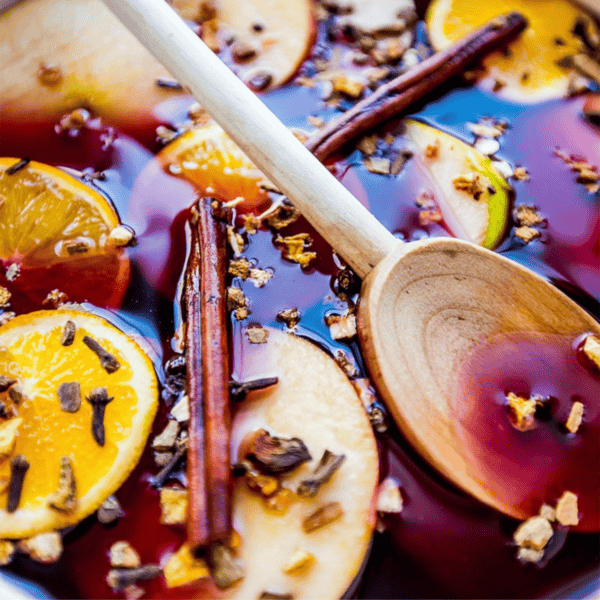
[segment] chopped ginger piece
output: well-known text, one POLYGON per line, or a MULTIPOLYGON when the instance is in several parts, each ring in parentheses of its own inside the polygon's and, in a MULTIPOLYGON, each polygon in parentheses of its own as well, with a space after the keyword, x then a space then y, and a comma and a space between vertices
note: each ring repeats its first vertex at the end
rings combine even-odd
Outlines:
POLYGON ((556 519, 562 526, 573 526, 578 525, 579 521, 578 511, 577 496, 573 492, 565 491, 559 499, 556 506, 556 519))
POLYGON ((169 588, 181 586, 188 584, 197 580, 210 577, 210 572, 204 560, 195 557, 191 551, 187 543, 184 543, 175 554, 172 555, 164 566, 163 572, 166 583, 169 588))
POLYGON ((536 403, 535 399, 526 399, 516 395, 511 391, 506 397, 511 415, 511 422, 515 428, 521 431, 526 431, 535 427, 535 422, 534 417, 536 409, 536 403))
POLYGON ((534 550, 542 550, 553 536, 553 531, 549 521, 545 518, 540 516, 536 516, 528 519, 521 524, 514 533, 513 538, 517 545, 523 548, 530 548, 534 550))
POLYGON ((283 573, 290 575, 296 575, 304 573, 307 569, 315 563, 315 558, 313 554, 303 549, 296 549, 286 562, 283 568, 283 573))
POLYGON ((593 363, 600 369, 600 339, 595 336, 588 336, 585 340, 583 347, 583 351, 587 358, 593 363))
POLYGON ((161 516, 160 520, 161 524, 173 525, 176 524, 185 524, 188 504, 188 491, 183 489, 169 488, 164 488, 160 490, 160 496, 161 516))
POLYGON ((583 403, 577 401, 573 403, 568 419, 565 424, 567 430, 572 433, 576 433, 581 425, 583 419, 584 407, 583 403))
POLYGON ((120 541, 113 543, 109 550, 109 559, 112 567, 127 568, 135 568, 141 566, 141 560, 139 555, 135 549, 126 541, 120 541))
POLYGON ((54 532, 40 534, 28 539, 19 541, 19 549, 28 554, 34 560, 41 563, 55 563, 60 557, 63 550, 62 539, 59 533, 54 532))

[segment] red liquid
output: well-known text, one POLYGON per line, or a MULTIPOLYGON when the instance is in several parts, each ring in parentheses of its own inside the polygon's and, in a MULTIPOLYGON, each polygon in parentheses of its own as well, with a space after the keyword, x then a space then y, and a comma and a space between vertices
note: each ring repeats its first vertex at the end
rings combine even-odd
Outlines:
MULTIPOLYGON (((379 440, 382 476, 392 475, 400 481, 406 504, 401 515, 388 519, 388 532, 374 536, 373 549, 356 592, 361 598, 521 597, 566 596, 565 588, 598 575, 598 534, 555 532, 542 565, 521 565, 510 540, 518 524, 457 491, 428 467, 393 427, 379 440)), ((151 152, 132 139, 121 135, 113 145, 104 151, 99 131, 84 131, 79 137, 55 136, 52 124, 14 129, 2 122, 0 155, 22 156, 79 169, 106 170, 107 180, 96 184, 115 201, 123 221, 135 227, 140 245, 128 251, 132 262, 132 279, 119 314, 136 325, 167 360, 172 354, 172 337, 179 315, 175 294, 186 259, 186 210, 197 194, 190 186, 161 172, 150 160, 151 152)), ((574 181, 574 175, 551 154, 555 146, 587 155, 591 162, 598 162, 598 132, 578 119, 579 102, 558 102, 527 110, 490 100, 477 92, 456 92, 463 113, 456 112, 453 95, 428 105, 422 117, 467 138, 463 123, 488 113, 507 120, 514 126, 503 143, 503 154, 514 163, 527 165, 533 180, 517 184, 517 202, 536 204, 549 221, 546 239, 526 246, 507 240, 499 250, 561 284, 598 316, 600 290, 598 231, 599 197, 587 194, 574 181), (569 231, 581 232, 570 246, 569 231)), ((42 566, 20 557, 10 569, 45 585, 57 597, 107 598, 115 596, 104 581, 110 567, 107 553, 112 542, 127 540, 138 550, 144 563, 159 562, 185 540, 184 530, 159 524, 158 495, 148 481, 158 470, 148 449, 139 465, 117 494, 127 516, 107 528, 90 516, 65 537, 65 551, 58 564, 42 566)), ((297 331, 333 352, 345 350, 360 370, 361 362, 357 347, 332 341, 322 318, 327 312, 346 308, 331 290, 338 269, 329 247, 302 218, 282 234, 310 232, 319 258, 308 271, 282 259, 280 250, 273 245, 270 230, 249 237, 245 256, 274 271, 274 278, 259 290, 249 280, 241 285, 250 302, 250 321, 280 327, 274 318, 278 311, 296 305, 303 316, 297 331)), ((415 198, 427 183, 411 161, 396 179, 368 173, 356 152, 338 165, 338 176, 388 228, 407 239, 446 234, 441 224, 420 226, 415 198)), ((500 363, 500 356, 491 356, 503 369, 472 369, 468 376, 488 377, 476 400, 492 389, 504 394, 506 385, 522 385, 521 393, 545 393, 559 398, 558 410, 561 420, 572 394, 582 394, 579 383, 590 376, 569 358, 565 344, 540 345, 547 359, 568 376, 538 379, 535 360, 529 370, 521 369, 526 350, 521 346, 512 363, 500 363)), ((566 488, 581 493, 582 526, 597 513, 588 501, 594 484, 597 492, 597 455, 583 457, 587 469, 593 472, 589 480, 568 480, 573 451, 598 436, 597 379, 584 388, 586 407, 590 406, 577 441, 565 440, 544 423, 534 434, 545 444, 560 444, 549 455, 565 478, 547 500, 555 499, 566 488)), ((325 112, 317 92, 294 86, 269 94, 265 100, 290 124, 307 127, 305 115, 325 112)), ((487 427, 491 444, 502 457, 515 458, 506 439, 494 435, 503 410, 494 394, 488 401, 490 420, 476 425, 487 427)), ((150 598, 180 598, 202 593, 202 584, 168 591, 160 579, 141 583, 150 598)), ((185 111, 186 102, 177 100, 156 109, 164 122, 176 122, 185 111)), ((155 152, 151 126, 134 135, 155 152)), ((244 324, 232 321, 233 352, 240 352, 235 343, 244 324)), ((155 434, 164 427, 168 407, 163 405, 155 425, 155 434)), ((537 511, 541 498, 533 499, 537 511)))

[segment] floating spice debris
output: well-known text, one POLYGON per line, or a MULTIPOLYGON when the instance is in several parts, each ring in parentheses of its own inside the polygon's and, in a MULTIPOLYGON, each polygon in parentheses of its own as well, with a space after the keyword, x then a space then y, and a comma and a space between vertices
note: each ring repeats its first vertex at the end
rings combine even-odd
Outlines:
POLYGON ((17 432, 19 427, 23 423, 23 418, 14 418, 0 424, 0 460, 8 457, 14 452, 17 432))
POLYGON ((151 479, 151 486, 158 488, 162 487, 171 474, 186 454, 189 446, 189 439, 187 436, 177 441, 177 442, 175 451, 169 462, 164 466, 158 474, 151 479))
POLYGON ((122 224, 112 229, 107 239, 108 243, 116 247, 128 247, 136 245, 137 242, 134 230, 128 226, 122 224))
POLYGON ((297 326, 301 319, 301 316, 296 306, 292 308, 283 310, 278 312, 276 316, 276 320, 280 322, 285 323, 289 329, 293 329, 297 326))
POLYGON ((538 225, 544 221, 536 208, 530 205, 520 205, 515 209, 514 216, 514 220, 518 225, 532 227, 530 226, 538 225))
POLYGON ((551 522, 554 522, 556 519, 556 510, 548 504, 542 504, 538 514, 542 517, 546 519, 551 522))
POLYGON ((273 273, 259 268, 252 268, 249 275, 249 278, 253 283, 255 287, 260 288, 264 287, 270 278, 271 279, 273 277, 273 273))
POLYGON ((402 512, 403 506, 403 500, 398 482, 394 478, 388 477, 383 480, 379 487, 379 491, 377 501, 377 511, 380 513, 395 514, 402 512))
POLYGON ((128 569, 111 569, 108 574, 106 580, 108 585, 115 591, 123 590, 129 586, 134 585, 139 581, 153 579, 162 575, 162 568, 156 564, 149 564, 144 566, 128 569))
POLYGON ((452 180, 454 187, 457 191, 462 191, 478 201, 481 196, 489 187, 489 181, 479 174, 475 172, 471 172, 471 173, 459 175, 452 180))
POLYGON ((81 254, 87 253, 90 249, 89 242, 82 240, 71 240, 64 243, 64 247, 68 254, 72 256, 72 255, 81 254))
POLYGON ((9 305, 10 299, 12 295, 10 291, 6 288, 2 286, 0 286, 0 307, 6 307, 9 305))
POLYGON ((334 340, 347 339, 354 337, 357 333, 356 322, 356 316, 352 314, 341 315, 337 314, 330 314, 325 316, 325 324, 329 327, 331 336, 334 340))
POLYGON ((345 459, 345 455, 337 455, 326 449, 311 477, 306 479, 302 480, 297 489, 297 495, 304 497, 312 497, 316 496, 321 486, 328 482, 336 471, 338 470, 345 459))
POLYGON ((254 433, 247 447, 246 457, 261 471, 270 474, 278 474, 291 471, 312 458, 304 442, 298 438, 287 438, 272 436, 263 428, 254 433))
POLYGON ((518 396, 512 392, 509 392, 506 398, 508 405, 511 419, 511 423, 516 430, 525 431, 532 429, 536 426, 535 419, 534 420, 537 403, 533 398, 529 399, 518 396))
POLYGON ((268 226, 276 230, 280 230, 290 225, 298 220, 301 214, 287 201, 283 201, 273 212, 267 215, 266 212, 263 217, 268 226))
POLYGON ((72 345, 75 338, 76 330, 76 326, 74 322, 69 319, 65 324, 61 338, 60 342, 62 346, 66 347, 72 345))
POLYGON ((112 567, 123 568, 136 568, 141 566, 141 560, 137 551, 126 541, 118 541, 111 545, 109 552, 109 562, 112 567))
POLYGON ((390 159, 384 158, 368 157, 364 159, 364 164, 368 171, 372 173, 385 175, 390 174, 391 170, 391 163, 390 159))
POLYGON ((198 580, 210 577, 210 572, 205 561, 195 556, 186 542, 175 553, 170 556, 163 568, 166 585, 170 588, 182 586, 198 580))
POLYGON ((564 526, 575 526, 579 524, 578 505, 578 500, 577 495, 569 491, 565 491, 559 499, 556 505, 556 518, 557 522, 564 526))
POLYGON ((250 343, 255 344, 266 344, 270 333, 263 327, 259 325, 255 325, 247 328, 246 330, 246 334, 250 343))
POLYGON ((592 363, 596 368, 600 369, 600 338, 593 336, 586 337, 583 345, 582 350, 584 354, 592 363))
POLYGON ((316 561, 315 556, 311 553, 304 549, 298 547, 292 554, 285 563, 282 570, 286 575, 297 575, 305 573, 316 561))
POLYGON ((84 344, 97 355, 100 360, 102 367, 110 374, 118 370, 121 366, 116 357, 111 354, 107 351, 94 339, 86 335, 83 339, 84 344))
POLYGON ((304 250, 312 245, 312 239, 308 233, 301 233, 292 236, 282 237, 279 234, 275 239, 275 243, 286 245, 282 252, 283 258, 300 264, 303 268, 307 268, 312 261, 316 258, 316 253, 311 251, 304 250))
POLYGON ((245 482, 248 488, 253 492, 265 497, 270 497, 278 491, 279 487, 279 480, 273 476, 261 474, 249 466, 246 471, 245 476, 245 482))
POLYGON ((371 156, 376 152, 377 148, 378 139, 377 135, 373 134, 374 135, 365 136, 358 142, 357 147, 364 155, 371 156))
POLYGON ((176 403, 173 407, 169 415, 179 423, 184 423, 190 420, 190 409, 189 398, 187 394, 183 394, 176 403))
POLYGON ((237 320, 240 321, 246 319, 249 313, 248 306, 248 299, 240 288, 232 287, 227 288, 227 309, 232 312, 237 320))
POLYGON ((572 406, 569 416, 565 424, 566 429, 571 433, 576 433, 581 425, 583 419, 584 409, 584 405, 579 401, 575 401, 572 406))
POLYGON ((229 386, 231 399, 235 401, 240 401, 244 399, 247 394, 253 391, 262 390, 277 384, 279 379, 276 377, 268 377, 266 378, 260 378, 243 382, 230 381, 229 386))
POLYGON ((42 303, 45 306, 50 306, 55 309, 69 301, 69 298, 67 294, 57 289, 50 291, 42 303))
POLYGON ((4 375, 0 375, 0 393, 3 392, 7 391, 10 387, 17 383, 17 379, 12 378, 4 375))
POLYGON ((97 511, 97 518, 100 523, 105 524, 109 524, 114 522, 125 514, 117 498, 113 494, 105 500, 97 511))
POLYGON ((160 77, 155 80, 156 85, 161 88, 165 89, 174 90, 182 90, 183 88, 181 84, 176 80, 164 77, 160 77))
POLYGON ((526 520, 518 527, 513 536, 514 541, 519 547, 528 548, 535 550, 542 550, 553 536, 553 530, 550 523, 546 518, 539 516, 535 516, 526 520))
POLYGON ((65 513, 73 512, 77 508, 76 483, 71 459, 67 456, 61 457, 61 464, 59 482, 59 486, 56 492, 49 497, 47 502, 50 507, 65 513))
POLYGON ((519 166, 514 169, 513 174, 513 178, 518 181, 527 181, 530 179, 528 171, 523 167, 519 166))
POLYGON ((57 532, 50 532, 37 535, 31 538, 20 541, 18 545, 19 550, 29 555, 33 560, 44 564, 48 564, 57 562, 61 556, 63 551, 62 536, 57 532))
POLYGON ((541 236, 538 230, 528 226, 521 226, 515 229, 515 236, 525 243, 528 243, 541 236))
POLYGON ((83 108, 79 108, 65 115, 61 118, 58 126, 57 127, 57 134, 61 131, 68 131, 74 134, 83 128, 89 120, 91 116, 90 112, 83 108))
POLYGON ((228 273, 235 277, 239 277, 243 280, 246 280, 250 276, 250 272, 253 267, 253 265, 250 261, 245 258, 239 258, 230 261, 228 268, 228 273))
POLYGON ((172 449, 175 445, 180 430, 180 426, 177 420, 170 420, 160 434, 155 437, 152 443, 152 448, 161 451, 166 451, 172 449))
POLYGON ((160 504, 161 512, 160 523, 167 525, 182 525, 186 523, 186 519, 188 508, 188 499, 189 495, 188 490, 175 488, 162 488, 160 491, 160 504))
POLYGON ((218 588, 225 589, 244 578, 245 573, 240 564, 236 561, 228 548, 224 545, 220 543, 215 543, 208 549, 207 556, 207 561, 216 584, 218 588))
POLYGON ((86 399, 92 406, 93 411, 92 420, 92 434, 98 445, 104 446, 105 442, 105 433, 104 420, 106 405, 112 401, 115 397, 109 397, 105 387, 97 387, 92 390, 86 399))
POLYGON ((20 273, 20 265, 17 263, 13 263, 8 266, 5 272, 5 276, 8 281, 13 282, 16 280, 20 273))
POLYGON ((74 413, 78 411, 81 405, 81 388, 79 382, 66 382, 60 384, 57 390, 57 393, 61 408, 64 412, 74 413))
POLYGON ((11 459, 10 465, 11 473, 8 494, 8 500, 6 509, 8 513, 12 513, 16 511, 20 501, 24 479, 30 464, 24 455, 17 455, 11 459))
POLYGON ((338 502, 329 502, 321 506, 302 521, 303 530, 307 533, 311 533, 335 521, 343 516, 344 512, 340 503, 338 502))
POLYGON ((5 173, 8 175, 13 175, 19 171, 24 168, 32 161, 27 157, 20 160, 12 165, 6 169, 5 173))
POLYGON ((63 74, 61 68, 57 65, 46 65, 45 63, 41 63, 37 73, 37 77, 40 83, 45 86, 50 87, 55 86, 62 82, 63 78, 63 74))

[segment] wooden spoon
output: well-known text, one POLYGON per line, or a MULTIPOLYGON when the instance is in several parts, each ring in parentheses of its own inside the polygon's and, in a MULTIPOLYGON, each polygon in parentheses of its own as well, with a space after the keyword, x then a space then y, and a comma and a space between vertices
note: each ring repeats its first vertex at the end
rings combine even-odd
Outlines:
POLYGON ((455 418, 450 402, 451 386, 458 366, 469 351, 495 334, 522 331, 577 335, 590 330, 600 335, 600 325, 582 309, 541 277, 494 253, 460 240, 432 239, 402 245, 365 209, 257 98, 243 85, 183 22, 163 0, 104 0, 126 25, 182 83, 244 151, 285 194, 364 281, 359 312, 359 334, 371 376, 402 431, 426 459, 452 481, 482 501, 514 517, 524 518, 508 497, 497 497, 488 490, 484 476, 472 471, 465 448, 455 433, 455 418))

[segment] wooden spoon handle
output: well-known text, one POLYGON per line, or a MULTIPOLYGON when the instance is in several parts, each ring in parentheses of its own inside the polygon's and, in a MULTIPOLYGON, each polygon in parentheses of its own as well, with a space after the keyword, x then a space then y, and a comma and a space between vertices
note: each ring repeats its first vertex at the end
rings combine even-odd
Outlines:
POLYGON ((397 246, 398 242, 329 172, 277 118, 221 61, 184 22, 164 0, 103 0, 130 30, 202 105, 259 168, 276 184, 311 223, 362 278, 397 246))

